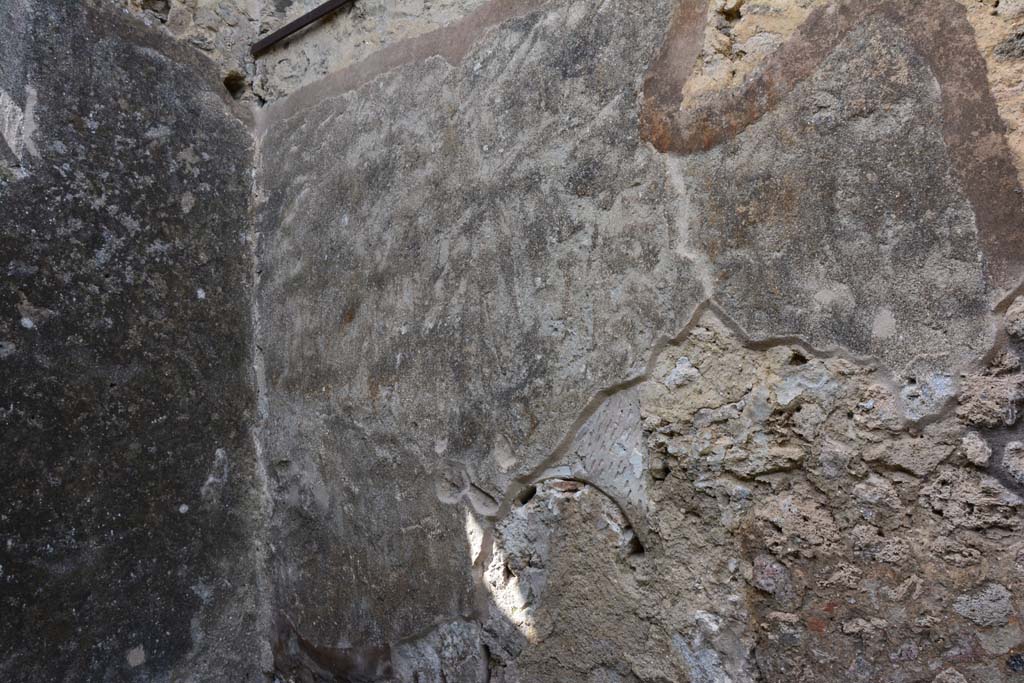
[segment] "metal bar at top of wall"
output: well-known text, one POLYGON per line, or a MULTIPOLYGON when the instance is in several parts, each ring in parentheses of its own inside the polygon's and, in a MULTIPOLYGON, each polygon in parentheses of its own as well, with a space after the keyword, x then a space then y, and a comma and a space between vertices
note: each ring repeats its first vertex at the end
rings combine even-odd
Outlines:
POLYGON ((257 57, 293 34, 333 12, 355 1, 353 0, 329 0, 318 7, 274 32, 252 45, 251 50, 252 57, 257 57))

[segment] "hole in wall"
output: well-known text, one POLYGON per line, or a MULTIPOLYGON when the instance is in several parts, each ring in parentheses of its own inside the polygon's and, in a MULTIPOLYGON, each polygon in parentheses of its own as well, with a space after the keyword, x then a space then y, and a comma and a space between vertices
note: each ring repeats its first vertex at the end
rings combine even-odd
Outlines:
POLYGON ((519 506, 526 505, 537 493, 537 486, 529 486, 518 495, 516 501, 519 506))
POLYGON ((246 87, 246 80, 243 74, 236 70, 232 70, 223 78, 223 84, 231 96, 236 100, 241 98, 245 91, 246 87))
POLYGON ((646 550, 643 543, 639 538, 632 527, 626 527, 623 531, 623 535, 620 542, 619 551, 619 557, 627 562, 633 570, 637 568, 635 561, 644 557, 646 550))
POLYGON ((642 555, 646 552, 643 544, 634 531, 632 538, 626 543, 626 552, 627 556, 635 556, 642 555))

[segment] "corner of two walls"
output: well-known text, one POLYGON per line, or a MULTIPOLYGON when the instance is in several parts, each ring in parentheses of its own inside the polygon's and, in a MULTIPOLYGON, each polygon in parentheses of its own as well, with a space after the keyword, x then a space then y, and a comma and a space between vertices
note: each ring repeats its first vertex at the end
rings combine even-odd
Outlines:
POLYGON ((207 678, 461 682, 843 680, 1011 681, 1024 666, 1021 602, 1024 446, 1020 446, 1020 220, 1019 3, 942 0, 918 15, 893 2, 578 2, 562 0, 360 2, 253 62, 247 50, 256 37, 318 4, 277 0, 117 0, 152 25, 143 31, 93 3, 59 3, 37 15, 53 40, 72 24, 87 28, 51 68, 41 53, 13 60, 20 42, 0 43, 4 64, 36 65, 34 106, 19 85, 2 105, 8 246, 9 309, 33 324, 0 328, 0 361, 11 368, 5 444, 20 462, 8 499, 41 501, 1 518, 13 540, 0 577, 24 619, 2 634, 7 666, 27 680, 207 678), (45 386, 63 385, 88 400, 53 409, 45 386), (127 168, 137 142, 161 169, 127 168), (29 223, 59 232, 61 245, 23 234, 29 223), (225 107, 253 109, 254 133, 233 120, 225 107), (100 84, 121 94, 114 104, 96 102, 100 84), (28 599, 32 581, 53 599, 28 599), (179 411, 164 416, 155 390, 179 411), (77 500, 62 518, 56 500, 77 500))
POLYGON ((482 0, 399 0, 395 2, 380 0, 362 0, 338 11, 255 60, 248 50, 261 37, 323 3, 315 0, 110 0, 116 6, 122 6, 155 28, 161 29, 205 55, 218 65, 225 86, 235 98, 257 105, 280 100, 304 85, 312 84, 329 74, 359 62, 387 45, 429 32, 460 19, 482 0))

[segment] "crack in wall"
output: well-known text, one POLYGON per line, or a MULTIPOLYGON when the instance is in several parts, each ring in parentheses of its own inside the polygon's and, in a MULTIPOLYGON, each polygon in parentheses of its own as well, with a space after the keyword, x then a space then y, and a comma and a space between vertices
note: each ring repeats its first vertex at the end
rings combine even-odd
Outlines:
MULTIPOLYGON (((653 347, 644 372, 631 378, 600 390, 594 394, 555 449, 537 466, 515 480, 506 490, 494 512, 489 511, 490 504, 481 506, 471 505, 480 516, 496 520, 504 519, 529 490, 539 482, 555 476, 553 472, 567 456, 571 455, 573 446, 587 423, 612 400, 650 378, 653 365, 661 352, 669 345, 680 342, 699 321, 704 314, 712 313, 740 337, 748 348, 762 350, 785 345, 799 348, 816 358, 841 357, 863 366, 870 366, 877 362, 873 358, 856 355, 838 346, 814 350, 799 336, 783 336, 753 339, 743 332, 740 326, 710 297, 696 307, 687 323, 679 334, 671 338, 661 337, 653 347)), ((424 56, 404 58, 402 51, 396 48, 395 53, 377 64, 360 65, 334 79, 345 89, 357 88, 383 73, 424 56)), ((957 404, 955 398, 951 397, 932 410, 917 418, 905 418, 905 427, 910 431, 920 430, 947 417, 957 404)), ((580 477, 579 481, 587 481, 619 505, 625 516, 627 511, 614 495, 603 489, 594 478, 580 477)), ((286 123, 296 111, 289 112, 289 107, 300 107, 298 98, 277 109, 286 123)), ((887 369, 883 374, 884 380, 899 395, 899 383, 887 369)), ((475 568, 486 567, 489 559, 484 552, 474 563, 475 568)), ((480 489, 470 481, 466 488, 462 489, 459 500, 467 500, 469 488, 480 489)), ((490 527, 484 542, 484 549, 493 547, 490 527)), ((304 95, 308 99, 318 94, 313 90, 308 88, 304 95)), ((411 45, 413 54, 420 48, 411 45)), ((264 117, 260 125, 266 125, 264 117)))
MULTIPOLYGON (((650 379, 657 360, 667 347, 677 345, 682 342, 707 314, 712 314, 745 343, 746 348, 762 351, 779 346, 794 347, 817 359, 843 358, 861 367, 875 367, 879 365, 878 361, 868 356, 857 354, 837 346, 817 348, 795 335, 773 336, 760 339, 753 338, 742 330, 741 326, 710 297, 698 304, 680 332, 673 336, 662 336, 653 344, 643 371, 633 377, 597 391, 578 416, 564 437, 548 456, 525 475, 518 477, 503 497, 495 516, 504 517, 516 500, 530 487, 537 483, 546 471, 556 469, 570 450, 586 424, 608 401, 650 379)), ((906 418, 907 428, 919 429, 948 415, 955 407, 955 399, 944 403, 940 409, 917 419, 906 418)), ((898 394, 899 382, 887 370, 884 374, 886 384, 898 394)))

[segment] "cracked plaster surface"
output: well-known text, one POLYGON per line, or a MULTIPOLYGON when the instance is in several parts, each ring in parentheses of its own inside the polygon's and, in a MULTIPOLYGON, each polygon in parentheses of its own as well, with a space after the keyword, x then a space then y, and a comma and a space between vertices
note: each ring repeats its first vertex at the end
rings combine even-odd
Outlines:
MULTIPOLYGON (((296 436, 271 436, 267 451, 293 453, 276 478, 278 499, 296 502, 271 533, 283 543, 329 548, 313 573, 296 573, 287 554, 278 560, 291 628, 313 645, 281 652, 282 671, 298 672, 327 650, 337 663, 374 651, 373 677, 411 666, 428 679, 452 663, 415 663, 373 648, 429 632, 442 596, 463 595, 445 614, 479 625, 468 638, 487 647, 491 680, 806 680, 1009 676, 1016 608, 997 634, 949 609, 958 597, 982 589, 978 561, 1013 600, 1020 504, 997 434, 976 421, 1004 420, 1020 379, 992 364, 1006 340, 998 319, 1021 275, 1004 217, 1019 214, 1012 150, 999 142, 991 159, 965 141, 971 132, 999 131, 1004 111, 983 89, 978 105, 949 122, 949 101, 972 96, 991 66, 974 46, 956 63, 940 61, 925 32, 889 19, 885 2, 841 15, 842 32, 828 44, 814 31, 834 2, 762 8, 778 37, 756 59, 813 49, 822 53, 794 73, 762 111, 706 148, 663 146, 644 124, 661 73, 675 73, 666 103, 730 113, 720 91, 757 80, 757 59, 721 84, 688 80, 690 58, 672 51, 685 7, 730 11, 703 3, 578 3, 523 4, 520 16, 455 24, 328 77, 267 108, 259 121, 265 168, 293 170, 265 180, 260 222, 269 248, 260 308, 287 337, 266 339, 271 410, 296 436), (386 514, 397 519, 373 527, 375 542, 430 558, 445 535, 466 536, 447 556, 457 560, 423 581, 402 565, 389 565, 389 592, 406 585, 430 606, 391 612, 379 579, 358 589, 378 606, 340 617, 352 639, 339 646, 324 620, 340 611, 301 599, 349 571, 342 531, 304 529, 298 520, 329 514, 340 530, 386 514), (908 572, 933 587, 917 613, 906 612, 908 572), (401 491, 401 509, 386 511, 356 490, 401 491), (964 180, 980 163, 991 170, 992 192, 964 180), (315 138, 315 152, 289 143, 315 138)), ((959 4, 943 2, 928 21, 970 22, 959 4)), ((387 556, 361 558, 356 576, 372 577, 387 556)))
MULTIPOLYGON (((1021 252, 1019 10, 1014 1, 940 0, 923 9, 881 0, 558 1, 360 4, 255 63, 243 56, 252 39, 309 7, 309 3, 129 1, 130 9, 209 55, 236 96, 258 106, 253 257, 257 478, 268 496, 256 544, 272 656, 260 664, 280 680, 588 682, 853 680, 1011 682, 1024 666, 1021 601, 1024 436, 1020 431, 1021 252)), ((2 101, 9 152, 23 156, 27 100, 19 89, 2 101)), ((217 454, 201 493, 217 490, 227 470, 217 454)), ((47 311, 26 298, 15 306, 21 319, 44 319, 47 311)), ((128 650, 130 668, 146 665, 147 649, 128 650)))

